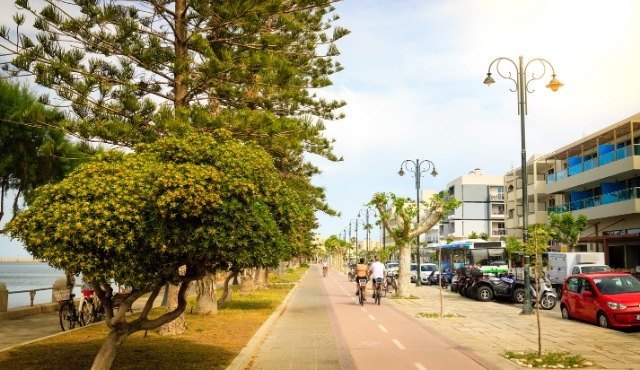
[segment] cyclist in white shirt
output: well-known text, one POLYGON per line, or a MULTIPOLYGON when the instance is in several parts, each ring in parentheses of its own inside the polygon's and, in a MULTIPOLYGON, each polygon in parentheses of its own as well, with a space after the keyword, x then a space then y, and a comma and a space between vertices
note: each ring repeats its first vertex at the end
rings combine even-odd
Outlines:
POLYGON ((385 270, 386 272, 385 266, 381 261, 380 263, 379 256, 375 254, 374 259, 375 261, 370 265, 369 270, 369 275, 371 278, 373 291, 375 294, 375 285, 376 279, 380 279, 383 280, 385 276, 385 270))

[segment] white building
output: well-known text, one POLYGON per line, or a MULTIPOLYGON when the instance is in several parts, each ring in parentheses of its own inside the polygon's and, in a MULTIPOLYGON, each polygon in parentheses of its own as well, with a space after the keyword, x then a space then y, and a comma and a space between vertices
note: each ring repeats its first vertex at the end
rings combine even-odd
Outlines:
POLYGON ((452 181, 447 184, 446 194, 462 202, 462 205, 449 214, 441 224, 439 230, 439 235, 441 239, 451 238, 455 240, 466 239, 473 233, 480 237, 487 234, 491 240, 496 240, 505 234, 504 176, 500 175, 486 175, 478 167, 476 169, 452 181))

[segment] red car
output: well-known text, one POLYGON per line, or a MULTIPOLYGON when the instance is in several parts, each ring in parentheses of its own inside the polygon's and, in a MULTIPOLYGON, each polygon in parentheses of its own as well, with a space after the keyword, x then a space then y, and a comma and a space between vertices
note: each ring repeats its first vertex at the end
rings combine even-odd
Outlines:
POLYGON ((621 328, 640 327, 640 280, 628 273, 595 273, 571 275, 565 279, 562 290, 561 311, 563 319, 576 319, 596 323, 600 326, 606 328, 610 327, 621 328))

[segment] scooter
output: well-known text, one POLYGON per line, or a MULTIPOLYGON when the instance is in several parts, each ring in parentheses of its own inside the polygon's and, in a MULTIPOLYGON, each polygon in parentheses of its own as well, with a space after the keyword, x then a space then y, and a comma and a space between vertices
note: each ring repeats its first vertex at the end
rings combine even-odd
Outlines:
MULTIPOLYGON (((534 280, 532 279, 530 286, 530 296, 532 301, 532 305, 535 306, 537 301, 539 304, 541 309, 548 310, 555 308, 558 298, 555 290, 551 285, 550 281, 546 278, 539 278, 540 298, 538 299, 534 280)), ((515 289, 513 295, 515 303, 524 303, 524 287, 515 289)))
MULTIPOLYGON (((539 281, 540 299, 536 301, 539 303, 539 307, 545 310, 552 310, 556 306, 558 298, 555 290, 552 286, 548 278, 540 278, 539 281)), ((532 287, 534 292, 532 297, 536 297, 535 291, 535 287, 532 287)))

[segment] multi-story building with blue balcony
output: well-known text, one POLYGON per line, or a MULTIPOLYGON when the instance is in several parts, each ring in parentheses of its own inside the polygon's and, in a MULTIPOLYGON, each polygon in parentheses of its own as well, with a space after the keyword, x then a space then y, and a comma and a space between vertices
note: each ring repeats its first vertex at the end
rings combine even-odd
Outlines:
MULTIPOLYGON (((527 164, 528 175, 533 178, 529 183, 529 224, 546 221, 547 215, 553 213, 571 212, 576 216, 583 213, 589 220, 589 226, 581 235, 577 250, 603 251, 608 264, 615 268, 635 270, 640 264, 640 112, 544 156, 534 157, 527 164)), ((505 175, 505 187, 516 191, 513 202, 507 201, 507 228, 516 229, 522 224, 521 211, 517 212, 518 198, 519 169, 505 175), (514 208, 518 216, 509 217, 514 208), (516 183, 515 189, 509 187, 516 183)))

